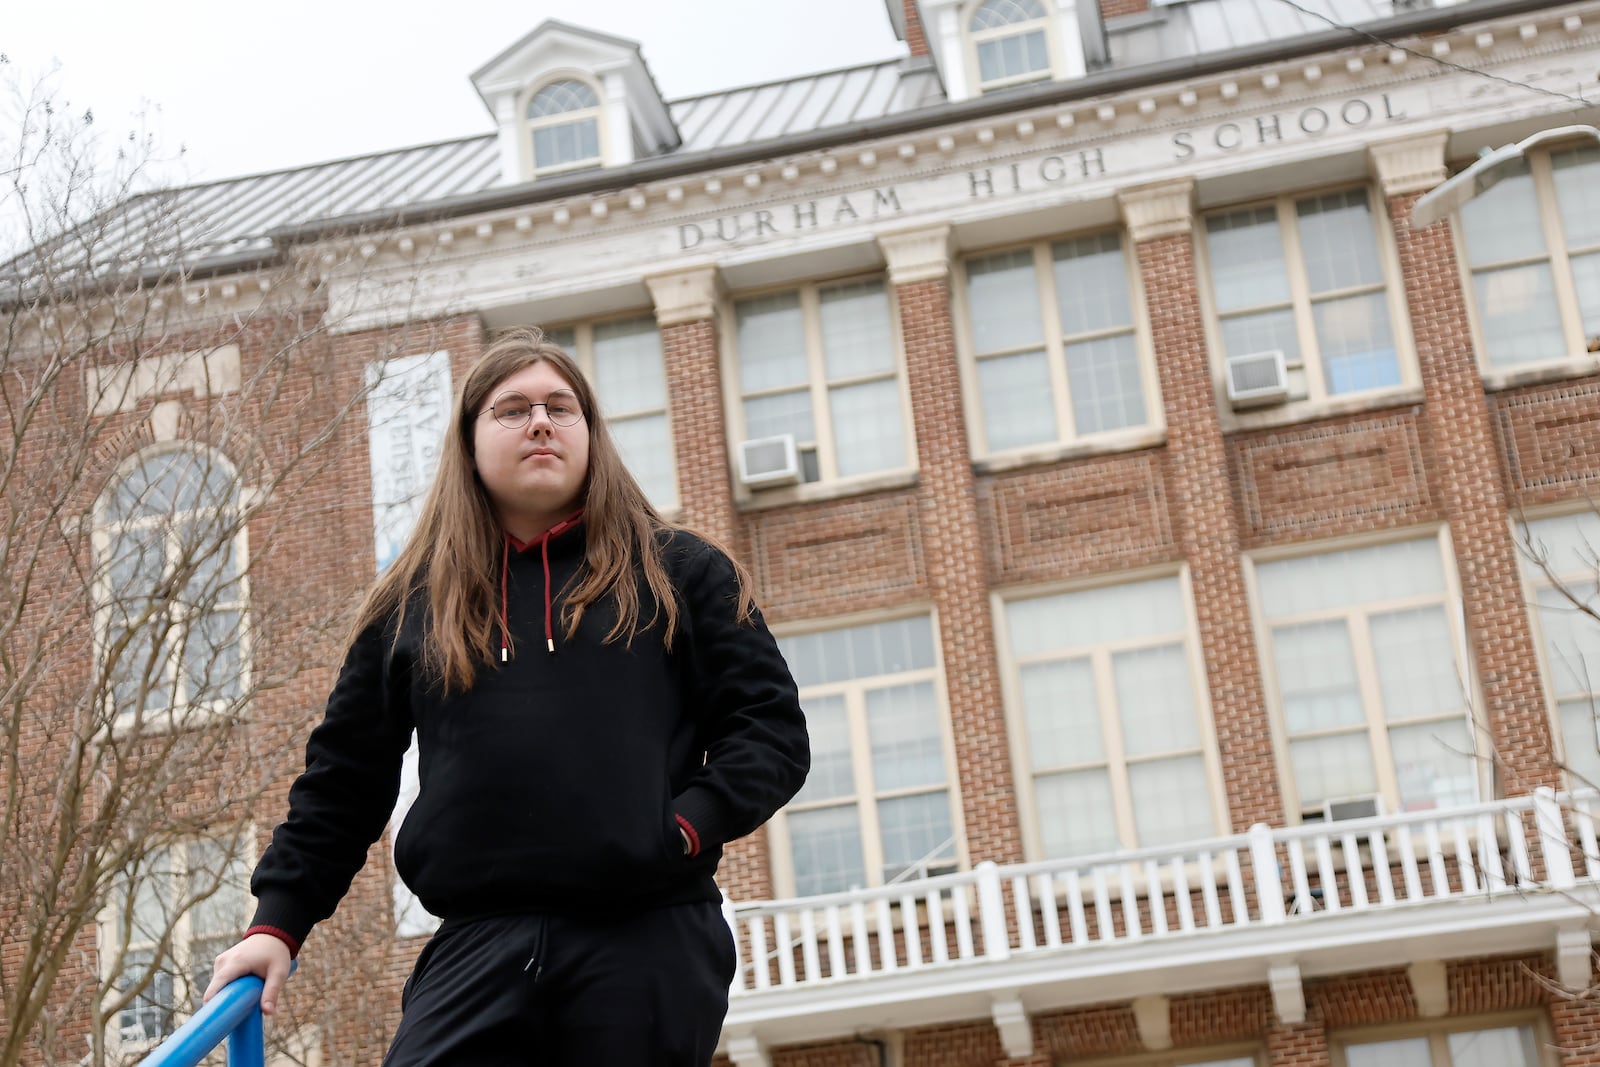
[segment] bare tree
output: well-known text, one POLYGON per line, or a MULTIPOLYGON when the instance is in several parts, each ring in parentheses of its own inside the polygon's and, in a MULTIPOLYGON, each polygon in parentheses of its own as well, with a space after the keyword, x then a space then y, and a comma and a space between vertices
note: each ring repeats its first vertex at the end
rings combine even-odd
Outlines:
MULTIPOLYGON (((427 346, 415 330, 353 360, 328 329, 318 272, 328 260, 264 244, 222 256, 174 196, 146 188, 158 156, 150 137, 98 138, 92 115, 71 112, 48 83, 19 87, 11 75, 0 195, 0 216, 21 235, 21 253, 0 269, 0 999, 0 1065, 113 1062, 166 1031, 202 989, 214 954, 238 936, 246 873, 301 756, 299 740, 332 675, 354 593, 366 583, 372 527, 364 485, 363 363, 427 346)), ((374 949, 358 956, 381 971, 389 928, 386 913, 366 924, 374 949)), ((361 983, 347 958, 339 975, 361 983)))

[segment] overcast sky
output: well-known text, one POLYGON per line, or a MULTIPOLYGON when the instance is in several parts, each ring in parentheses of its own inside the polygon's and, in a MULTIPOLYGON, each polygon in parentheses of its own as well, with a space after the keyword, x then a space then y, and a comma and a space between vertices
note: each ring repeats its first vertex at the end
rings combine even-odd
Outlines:
MULTIPOLYGON (((54 3, 4 0, 0 21, 0 51, 10 58, 12 71, 32 79, 56 69, 55 86, 75 112, 91 106, 101 131, 128 130, 143 110, 166 150, 185 149, 180 182, 210 180, 490 131, 490 116, 470 83, 470 73, 549 17, 638 41, 657 85, 670 98, 902 55, 882 0, 505 0, 387 0, 287 0, 241 6, 209 0, 58 0, 54 3)), ((0 149, 12 134, 0 129, 0 149)))

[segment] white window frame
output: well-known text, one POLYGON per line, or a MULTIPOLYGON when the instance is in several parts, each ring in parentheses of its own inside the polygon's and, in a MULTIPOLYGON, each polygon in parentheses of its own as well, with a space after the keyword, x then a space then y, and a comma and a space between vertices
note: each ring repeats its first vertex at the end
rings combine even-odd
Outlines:
MULTIPOLYGON (((932 667, 830 683, 799 690, 802 706, 808 697, 844 695, 849 724, 855 790, 849 797, 835 796, 815 802, 785 805, 768 823, 774 889, 779 899, 796 897, 796 875, 787 818, 791 813, 855 804, 858 814, 866 883, 862 889, 883 885, 883 846, 877 810, 880 801, 935 792, 935 787, 920 786, 891 790, 877 790, 872 779, 871 744, 864 704, 866 690, 931 681, 940 719, 940 739, 943 747, 945 779, 943 790, 948 796, 955 860, 946 862, 951 870, 966 870, 969 866, 959 777, 938 618, 931 606, 919 611, 896 610, 844 617, 774 629, 779 638, 839 630, 926 616, 930 621, 934 661, 932 667)), ((944 874, 945 863, 934 869, 944 874)))
POLYGON ((819 471, 819 480, 755 493, 734 478, 735 499, 741 503, 779 504, 867 491, 908 482, 918 467, 916 433, 912 415, 897 291, 885 274, 875 272, 824 278, 731 294, 720 306, 720 328, 725 407, 728 413, 730 472, 739 471, 738 446, 749 438, 745 427, 744 402, 748 397, 797 391, 796 385, 746 393, 740 380, 737 309, 739 301, 798 292, 803 322, 807 375, 815 442, 796 442, 798 452, 814 449, 819 471), (829 289, 869 281, 882 281, 893 349, 891 370, 829 381, 821 336, 820 293, 829 289), (906 459, 903 466, 845 476, 839 475, 829 391, 834 387, 889 380, 891 375, 896 384, 906 459))
POLYGON ((1541 377, 1593 372, 1599 353, 1588 351, 1571 263, 1572 254, 1600 253, 1600 246, 1569 248, 1560 218, 1551 156, 1592 146, 1586 140, 1531 151, 1525 156, 1532 177, 1545 247, 1543 255, 1520 256, 1472 266, 1460 208, 1451 214, 1460 280, 1481 374, 1489 388, 1497 387, 1541 377), (1539 263, 1549 263, 1560 324, 1568 352, 1543 360, 1506 365, 1491 364, 1482 330, 1482 314, 1478 305, 1475 277, 1478 272, 1539 263))
MULTIPOLYGON (((239 884, 243 905, 237 931, 200 935, 193 931, 193 916, 199 901, 192 901, 171 920, 171 937, 167 955, 172 969, 173 987, 172 1024, 174 1032, 189 1015, 193 1000, 204 990, 192 990, 189 979, 197 966, 215 957, 214 946, 204 947, 202 956, 196 956, 196 944, 201 935, 236 942, 247 927, 251 916, 249 877, 255 861, 255 832, 246 824, 234 840, 229 866, 238 866, 244 877, 239 884)), ((131 933, 126 946, 108 943, 117 938, 122 924, 118 908, 125 891, 119 885, 114 887, 98 916, 96 930, 100 974, 106 998, 105 1005, 106 1044, 112 1060, 144 1054, 172 1035, 171 1031, 152 1038, 125 1036, 121 1026, 122 1011, 131 1008, 136 1001, 121 1009, 111 1009, 110 1004, 119 995, 114 987, 128 952, 160 950, 158 943, 134 941, 131 933)), ((197 845, 214 844, 226 855, 231 847, 225 842, 199 836, 177 839, 163 852, 178 858, 170 871, 171 891, 188 901, 189 851, 197 845)))
MULTIPOLYGON (((1558 690, 1559 665, 1553 663, 1537 595, 1543 590, 1575 582, 1592 582, 1600 577, 1595 568, 1556 569, 1553 575, 1529 554, 1538 546, 1530 546, 1521 523, 1513 519, 1512 536, 1518 550, 1524 602, 1527 606, 1545 698, 1554 748, 1570 789, 1600 788, 1600 782, 1582 781, 1571 769, 1566 735, 1561 713, 1563 701, 1588 699, 1595 719, 1591 735, 1600 745, 1600 664, 1593 665, 1593 685, 1587 693, 1563 693, 1558 690)), ((1529 512, 1522 517, 1527 522, 1595 515, 1594 511, 1559 507, 1529 512)), ((1600 553, 1600 542, 1591 546, 1600 553)))
MULTIPOLYGON (((1181 639, 1188 665, 1200 755, 1205 774, 1214 832, 1218 837, 1228 833, 1229 819, 1209 691, 1189 569, 1185 566, 1175 571, 1169 567, 1127 571, 1090 580, 994 591, 990 597, 1001 669, 1001 685, 1026 854, 1033 860, 1045 860, 1042 822, 1037 805, 1034 782, 1037 775, 1056 771, 1035 771, 1031 766, 1028 724, 1021 691, 1021 668, 1027 664, 1089 656, 1101 692, 1113 694, 1110 659, 1114 652, 1172 643, 1172 637, 1181 639), (1111 588, 1167 578, 1176 578, 1184 614, 1168 634, 1060 649, 1019 658, 1013 655, 1006 609, 1012 603, 1103 588, 1111 588)), ((1099 708, 1105 747, 1104 759, 1093 764, 1084 763, 1069 769, 1105 766, 1110 781, 1119 849, 1143 848, 1137 839, 1129 774, 1129 764, 1172 757, 1170 752, 1128 759, 1124 751, 1121 725, 1113 699, 1099 708)))
MULTIPOLYGON (((114 588, 110 563, 114 539, 126 530, 140 526, 164 531, 170 554, 178 514, 209 517, 218 509, 210 508, 145 519, 112 523, 106 514, 109 499, 125 479, 145 463, 164 456, 189 453, 226 470, 234 492, 234 507, 238 528, 229 547, 235 564, 237 597, 210 605, 214 612, 238 612, 239 695, 199 703, 188 700, 178 650, 187 647, 192 616, 179 605, 168 657, 177 699, 173 704, 158 708, 115 710, 115 686, 109 675, 104 682, 107 710, 117 731, 156 730, 199 724, 247 700, 252 672, 248 538, 246 515, 256 494, 242 483, 237 467, 216 449, 190 442, 143 450, 120 464, 94 508, 91 544, 95 557, 95 635, 97 664, 106 663, 114 618, 113 602, 125 591, 114 588)), ((163 561, 164 572, 170 571, 173 561, 169 554, 163 561)))
POLYGON ((589 169, 607 165, 606 149, 608 138, 604 88, 585 72, 574 70, 562 70, 543 78, 517 100, 520 149, 529 175, 536 179, 573 171, 589 169), (584 159, 541 165, 534 150, 534 135, 537 130, 590 121, 595 122, 598 154, 584 159), (554 85, 569 81, 581 84, 595 94, 596 106, 530 119, 528 111, 534 99, 544 90, 554 85))
POLYGON ((1433 1067, 1455 1067, 1449 1054, 1448 1039, 1451 1035, 1498 1029, 1521 1028, 1531 1031, 1537 1051, 1536 1067, 1557 1067, 1557 1059, 1546 1019, 1536 1014, 1517 1012, 1423 1022, 1383 1027, 1366 1027, 1330 1034, 1329 1047, 1331 1067, 1348 1067, 1346 1050, 1349 1046, 1390 1041, 1424 1038, 1428 1040, 1433 1067))
MULTIPOLYGON (((1465 623, 1464 606, 1456 560, 1447 527, 1411 527, 1377 536, 1368 535, 1262 550, 1243 556, 1247 590, 1280 785, 1289 825, 1302 824, 1313 808, 1302 809, 1294 776, 1289 733, 1284 715, 1271 635, 1272 626, 1322 619, 1360 617, 1359 633, 1352 631, 1352 648, 1365 725, 1322 732, 1321 737, 1364 730, 1373 759, 1377 794, 1386 813, 1400 811, 1398 781, 1388 737, 1389 721, 1383 718, 1379 684, 1366 620, 1372 615, 1439 603, 1443 606, 1464 690, 1465 714, 1470 738, 1480 751, 1488 751, 1489 733, 1482 719, 1483 702, 1465 623), (1414 596, 1268 620, 1264 613, 1257 567, 1265 563, 1422 540, 1432 540, 1438 549, 1444 588, 1438 596, 1414 596)), ((1479 800, 1491 797, 1491 777, 1481 758, 1473 770, 1479 800)), ((1409 720, 1413 723, 1446 720, 1409 720)))
POLYGON ((960 258, 951 289, 963 378, 967 424, 973 457, 993 469, 1085 451, 1135 449, 1159 443, 1165 433, 1165 416, 1137 251, 1126 230, 1120 228, 1058 234, 1024 245, 1009 244, 977 250, 960 258), (1120 326, 1068 335, 1063 332, 1053 276, 1053 246, 1061 242, 1115 232, 1121 247, 1146 418, 1143 424, 1081 435, 1075 428, 1066 357, 1066 344, 1125 334, 1128 330, 1120 326), (968 267, 970 261, 1024 249, 1031 252, 1057 430, 1055 439, 991 451, 984 414, 979 366, 986 359, 1032 350, 1034 345, 978 353, 968 267))
POLYGON ((972 23, 977 12, 987 0, 970 0, 961 11, 961 25, 967 59, 972 73, 971 83, 981 94, 1016 85, 1027 84, 1057 78, 1062 66, 1053 25, 1054 10, 1052 0, 1038 0, 1045 12, 1040 18, 982 30, 974 29, 972 23), (987 81, 983 80, 979 52, 980 44, 1012 37, 1026 36, 1036 32, 1043 32, 1048 62, 1044 69, 987 81))
POLYGON ((1384 200, 1369 181, 1295 190, 1275 197, 1209 207, 1198 215, 1194 229, 1197 280, 1202 303, 1206 335, 1226 428, 1248 422, 1296 420, 1318 414, 1380 406, 1421 388, 1409 311, 1406 303, 1397 247, 1384 200), (1222 332, 1222 319, 1287 308, 1292 313, 1302 362, 1287 365, 1290 372, 1300 369, 1307 387, 1303 395, 1292 392, 1283 406, 1234 412, 1223 387, 1228 356, 1222 332), (1395 385, 1335 394, 1328 392, 1313 312, 1315 304, 1383 291, 1396 355, 1399 382, 1395 385), (1275 210, 1290 294, 1287 300, 1275 300, 1229 310, 1225 317, 1219 309, 1207 236, 1208 218, 1271 206, 1275 210), (1298 221, 1297 204, 1304 200, 1358 190, 1365 196, 1372 221, 1381 282, 1311 293, 1298 221))
MULTIPOLYGON (((602 394, 598 397, 608 426, 641 418, 665 416, 668 446, 672 460, 670 464, 672 500, 670 504, 651 502, 663 515, 670 518, 681 513, 682 502, 676 453, 675 419, 665 350, 662 346, 663 403, 659 406, 622 410, 616 407, 614 399, 602 394)), ((572 322, 544 327, 548 336, 571 331, 574 339, 569 352, 591 383, 597 383, 595 344, 594 340, 595 328, 613 324, 648 321, 661 343, 661 330, 652 311, 641 311, 579 322, 572 322)))
POLYGON ((1229 1043, 1215 1046, 1130 1056, 1121 1056, 1072 1061, 1075 1067, 1214 1067, 1240 1060, 1246 1061, 1256 1067, 1267 1067, 1268 1059, 1265 1050, 1257 1043, 1229 1043))

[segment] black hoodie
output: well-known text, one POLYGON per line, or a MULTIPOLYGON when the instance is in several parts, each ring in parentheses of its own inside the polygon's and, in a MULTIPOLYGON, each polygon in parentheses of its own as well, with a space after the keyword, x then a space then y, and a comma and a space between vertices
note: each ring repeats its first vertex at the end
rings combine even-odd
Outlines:
MULTIPOLYGON (((260 860, 250 886, 260 902, 250 932, 271 932, 298 948, 313 925, 331 914, 387 822, 397 797, 401 762, 414 728, 419 742, 420 791, 399 832, 394 858, 402 879, 431 913, 445 918, 511 912, 637 909, 720 898, 713 878, 724 844, 755 830, 799 790, 809 766, 809 746, 795 684, 764 621, 736 622, 737 584, 731 564, 721 553, 687 532, 665 535, 664 562, 681 607, 672 652, 663 649, 661 622, 639 632, 631 642, 602 640, 616 618, 610 601, 592 604, 569 641, 560 618, 561 593, 573 587, 584 557, 585 527, 569 519, 534 543, 507 550, 503 602, 510 649, 479 669, 471 689, 447 695, 421 671, 424 595, 414 598, 398 636, 392 624, 372 626, 353 643, 329 700, 325 717, 307 740, 307 768, 291 788, 289 814, 260 860)), ((656 602, 640 575, 641 623, 650 618, 656 602)))

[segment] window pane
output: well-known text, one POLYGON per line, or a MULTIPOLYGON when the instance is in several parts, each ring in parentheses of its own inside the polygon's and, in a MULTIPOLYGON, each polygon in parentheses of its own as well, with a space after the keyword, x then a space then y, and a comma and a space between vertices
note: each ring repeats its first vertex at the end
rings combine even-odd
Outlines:
POLYGON ((1106 758, 1097 696, 1090 661, 1085 658, 1024 666, 1020 673, 1022 702, 1027 726, 1032 767, 1036 769, 1097 762, 1106 758))
POLYGON ((869 280, 822 290, 819 295, 822 342, 827 376, 830 380, 893 371, 895 364, 888 298, 882 280, 869 280))
POLYGON ((1503 366, 1538 360, 1559 358, 1567 354, 1548 261, 1523 266, 1477 272, 1473 278, 1486 354, 1492 364, 1503 366))
POLYGON ((1047 859, 1084 855, 1117 849, 1118 843, 1108 773, 1101 769, 1043 776, 1035 780, 1035 785, 1043 849, 1047 859))
POLYGON ((1428 1040, 1420 1037, 1408 1039, 1360 1044, 1348 1046, 1345 1051, 1346 1067, 1433 1067, 1428 1040))
POLYGON ((1452 1061, 1451 1067, 1537 1067, 1540 1063, 1539 1050, 1532 1030, 1527 1027, 1509 1027, 1498 1029, 1472 1031, 1448 1034, 1447 1039, 1452 1061))
POLYGON ((940 714, 932 682, 919 683, 867 691, 865 698, 874 786, 880 792, 910 787, 943 784, 946 779, 940 724, 940 714))
POLYGON ((1286 363, 1293 367, 1301 364, 1302 359, 1297 332, 1292 311, 1287 309, 1251 315, 1238 315, 1222 319, 1221 328, 1224 351, 1228 355, 1245 355, 1280 349, 1284 354, 1286 363))
POLYGON ((1579 573, 1592 575, 1600 572, 1600 512, 1585 510, 1574 514, 1526 521, 1519 527, 1519 548, 1523 539, 1528 542, 1527 548, 1523 548, 1524 566, 1535 572, 1539 571, 1534 561, 1543 560, 1557 574, 1579 573), (1532 559, 1526 558, 1529 548, 1532 552, 1532 559))
POLYGON ((822 684, 934 667, 931 621, 927 615, 781 638, 778 643, 800 688, 822 684))
POLYGON ((1369 624, 1385 716, 1390 722, 1429 717, 1464 708, 1465 700, 1448 623, 1443 606, 1432 606, 1372 616, 1369 624))
POLYGON ((1056 439, 1057 431, 1052 392, 1046 355, 1042 350, 1012 356, 984 358, 978 364, 987 447, 991 452, 1056 439))
POLYGON ((1131 757, 1198 748, 1200 740, 1192 698, 1191 677, 1187 655, 1182 644, 1175 643, 1165 646, 1121 652, 1111 657, 1125 753, 1131 757))
POLYGON ((1028 33, 990 39, 978 42, 977 47, 981 82, 989 82, 1027 74, 1049 70, 1048 50, 1043 31, 1033 31, 1028 33))
POLYGON ((816 440, 809 389, 795 391, 760 397, 748 398, 744 401, 745 429, 750 440, 786 434, 793 435, 798 443, 808 443, 816 440))
POLYGON ((1341 608, 1374 601, 1443 591, 1443 572, 1436 541, 1430 538, 1347 550, 1259 564, 1256 571, 1265 614, 1272 617, 1341 608))
POLYGON ((1193 756, 1132 764, 1128 769, 1138 847, 1151 847, 1203 839, 1216 833, 1211 811, 1209 790, 1202 759, 1198 754, 1193 756))
POLYGON ((811 748, 811 769, 803 786, 792 802, 797 804, 855 795, 852 748, 845 702, 842 696, 809 696, 802 701, 811 748))
POLYGON ((1318 347, 1321 354, 1326 388, 1333 395, 1399 385, 1400 374, 1385 294, 1379 292, 1344 299, 1319 302, 1313 305, 1313 310, 1318 347))
POLYGON ((900 468, 907 465, 907 445, 903 428, 898 379, 886 379, 874 382, 830 388, 829 395, 838 473, 842 477, 900 468))
POLYGON ((941 790, 933 793, 887 799, 879 803, 878 813, 883 842, 884 867, 883 876, 885 883, 898 878, 918 876, 927 865, 955 859, 956 854, 951 825, 948 793, 941 790))
POLYGON ((173 555, 171 562, 177 572, 188 574, 181 597, 183 603, 197 608, 233 602, 240 597, 240 588, 235 578, 238 569, 233 553, 234 520, 225 512, 214 512, 199 520, 173 523, 172 536, 167 543, 173 555))
POLYGON ((1040 0, 987 0, 974 11, 969 27, 974 31, 997 28, 1044 18, 1045 13, 1040 0))
POLYGON ((1573 258, 1571 265, 1580 311, 1582 325, 1581 329, 1588 351, 1600 351, 1595 345, 1600 339, 1600 253, 1573 258))
POLYGON ((1471 734, 1463 715, 1446 721, 1391 728, 1389 732, 1402 809, 1409 811, 1470 804, 1477 800, 1476 777, 1471 734))
POLYGON ((1007 602, 1005 609, 1012 654, 1026 656, 1051 650, 1081 647, 1182 632, 1186 616, 1177 578, 1162 578, 1007 602))
POLYGON ((1377 790, 1373 759, 1366 732, 1291 742, 1290 749, 1299 802, 1302 809, 1317 808, 1327 799, 1375 794, 1377 790))
POLYGON ((153 950, 138 950, 125 953, 121 972, 115 984, 117 991, 122 992, 148 979, 148 984, 119 1013, 118 1022, 121 1040, 131 1042, 159 1040, 175 1030, 175 982, 170 963, 164 959, 154 975, 150 975, 156 959, 153 950))
POLYGON ((240 644, 240 613, 233 611, 218 611, 201 616, 189 628, 181 656, 184 674, 185 699, 192 702, 207 702, 236 699, 242 691, 240 644))
POLYGON ((661 414, 628 418, 614 418, 608 422, 608 428, 625 465, 639 483, 651 503, 658 509, 669 510, 676 508, 678 504, 675 480, 674 453, 667 416, 661 414))
POLYGON ((1600 148, 1587 147, 1552 153, 1551 160, 1557 203, 1563 231, 1570 250, 1600 245, 1600 148))
MULTIPOLYGON (((236 849, 229 849, 211 840, 191 844, 188 850, 188 893, 196 897, 215 888, 205 899, 198 900, 189 913, 191 931, 197 936, 230 935, 235 939, 250 917, 251 907, 248 890, 250 869, 236 849)), ((209 974, 211 956, 206 956, 205 963, 209 974)))
POLYGON ((1600 710, 1591 698, 1561 702, 1559 712, 1563 739, 1564 767, 1572 775, 1575 785, 1588 788, 1600 788, 1600 742, 1597 738, 1597 732, 1600 728, 1600 710))
POLYGON ((158 527, 140 526, 114 532, 109 549, 109 592, 111 596, 128 602, 127 614, 140 610, 132 605, 142 602, 159 585, 166 566, 165 538, 164 531, 158 527))
POLYGON ((792 848, 797 894, 802 896, 840 891, 866 886, 865 870, 857 807, 851 804, 820 810, 790 813, 786 820, 792 848))
POLYGON ((163 518, 176 511, 228 506, 237 498, 237 487, 230 471, 209 455, 186 450, 163 453, 146 459, 118 483, 107 502, 107 520, 113 522, 142 517, 163 518))
POLYGON ((598 139, 598 125, 596 119, 586 119, 575 122, 537 128, 533 132, 534 161, 537 168, 545 168, 595 159, 599 158, 598 139))
POLYGON ((1500 177, 1494 186, 1461 207, 1460 216, 1469 262, 1473 267, 1511 259, 1545 255, 1546 247, 1536 201, 1534 183, 1526 161, 1518 159, 1502 163, 1495 171, 1500 177))
POLYGON ((1289 291, 1276 210, 1268 206, 1208 217, 1206 221, 1207 242, 1213 287, 1217 306, 1222 311, 1288 301, 1289 291))
POLYGON ((1593 580, 1567 580, 1561 588, 1547 585, 1536 592, 1540 628, 1543 633, 1552 688, 1561 696, 1600 692, 1600 624, 1595 613, 1600 613, 1600 589, 1593 580), (1587 607, 1577 608, 1572 597, 1587 607))
POLYGON ((785 386, 804 385, 808 379, 805 350, 803 317, 798 292, 789 292, 741 301, 736 304, 736 330, 741 390, 747 393, 785 386))
POLYGON ((1298 224, 1309 286, 1313 294, 1346 287, 1380 283, 1383 279, 1366 192, 1359 190, 1347 191, 1309 198, 1297 202, 1298 224))
POLYGON ((593 329, 595 384, 598 395, 604 399, 604 413, 611 419, 632 413, 660 409, 667 403, 663 356, 655 323, 648 319, 598 324, 593 329))
POLYGON ((1130 333, 1067 345, 1066 351, 1067 369, 1076 433, 1081 435, 1118 429, 1142 424, 1146 421, 1135 337, 1130 333))
POLYGON ((1364 720, 1349 632, 1343 619, 1292 626, 1275 627, 1272 631, 1272 643, 1286 727, 1291 735, 1361 724, 1364 720))
POLYGON ((1095 236, 1057 242, 1052 247, 1056 296, 1062 331, 1067 335, 1128 325, 1132 323, 1126 273, 1120 241, 1114 232, 1095 236))
POLYGON ((1041 314, 1034 270, 1033 253, 1027 249, 976 258, 967 262, 966 272, 975 351, 980 354, 1039 344, 1044 340, 1041 314))
POLYGON ((579 110, 598 107, 600 102, 589 84, 575 80, 562 80, 544 87, 529 101, 528 118, 539 118, 579 110))

